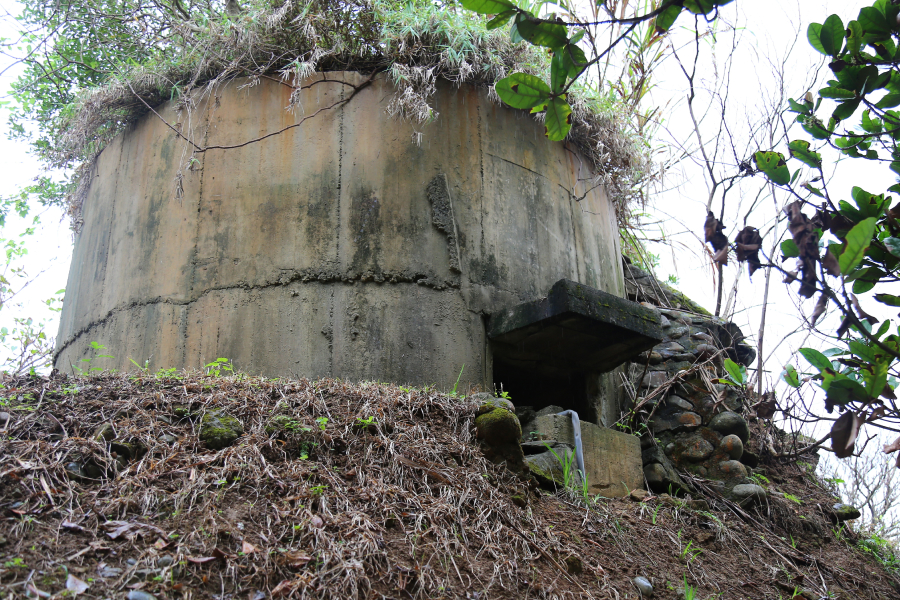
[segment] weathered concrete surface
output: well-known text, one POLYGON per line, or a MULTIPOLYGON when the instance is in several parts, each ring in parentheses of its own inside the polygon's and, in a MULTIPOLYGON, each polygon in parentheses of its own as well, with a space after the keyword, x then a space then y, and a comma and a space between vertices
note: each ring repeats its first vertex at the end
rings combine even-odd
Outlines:
MULTIPOLYGON (((628 495, 631 490, 643 487, 642 457, 639 438, 596 425, 585 421, 580 421, 584 459, 590 493, 602 495, 606 497, 622 497, 628 495)), ((544 415, 536 418, 534 425, 536 431, 543 437, 574 446, 574 434, 570 417, 558 415, 544 415)))
POLYGON ((505 360, 532 369, 570 370, 574 367, 584 371, 607 372, 624 363, 644 350, 651 348, 663 339, 658 311, 572 281, 562 280, 554 284, 547 297, 499 311, 490 317, 488 335, 495 347, 503 347, 505 360))
MULTIPOLYGON (((492 386, 492 359, 483 320, 498 309, 544 296, 555 281, 567 278, 619 296, 625 292, 613 208, 601 188, 593 186, 584 160, 560 143, 547 142, 541 125, 525 114, 488 102, 485 90, 441 85, 434 102, 440 118, 425 128, 421 147, 412 143, 413 126, 388 117, 383 110, 394 90, 381 76, 342 107, 326 110, 296 127, 256 143, 196 153, 156 117, 150 114, 102 151, 84 207, 83 228, 77 239, 58 336, 55 365, 63 370, 91 355, 90 341, 101 342, 114 357, 90 365, 122 369, 149 359, 149 367, 198 367, 218 357, 231 358, 237 369, 271 375, 330 376, 452 386, 465 363, 461 385, 492 386)), ((300 106, 293 114, 285 110, 293 89, 267 79, 240 90, 243 80, 225 85, 188 115, 168 103, 158 108, 160 115, 203 147, 238 145, 289 126, 349 95, 351 88, 339 82, 322 82, 302 91, 300 106)), ((364 78, 354 73, 329 73, 329 78, 359 84, 364 78)))

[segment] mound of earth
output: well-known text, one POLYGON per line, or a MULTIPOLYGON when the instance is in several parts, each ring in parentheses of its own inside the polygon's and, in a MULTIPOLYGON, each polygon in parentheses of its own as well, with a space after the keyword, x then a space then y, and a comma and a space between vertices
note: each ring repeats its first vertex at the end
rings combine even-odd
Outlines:
POLYGON ((871 556, 859 551, 852 531, 834 526, 827 510, 835 500, 798 466, 770 467, 760 480, 770 489, 763 503, 744 509, 715 495, 676 498, 635 493, 628 499, 585 499, 566 491, 554 494, 519 479, 485 459, 473 438, 476 403, 436 392, 375 383, 352 384, 334 380, 274 380, 237 375, 224 377, 168 373, 165 378, 145 374, 3 380, 0 410, 0 597, 183 598, 638 598, 645 583, 653 586, 652 598, 685 598, 686 587, 697 588, 696 598, 897 598, 896 580, 871 556))

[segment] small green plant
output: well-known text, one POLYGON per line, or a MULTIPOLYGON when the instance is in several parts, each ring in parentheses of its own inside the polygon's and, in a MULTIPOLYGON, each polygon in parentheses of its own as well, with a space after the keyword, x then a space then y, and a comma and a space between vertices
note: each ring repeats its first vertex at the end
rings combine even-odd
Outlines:
POLYGON ((233 365, 229 359, 220 357, 209 363, 205 367, 208 376, 219 377, 224 373, 233 373, 234 371, 233 365))
POLYGON ((464 370, 465 365, 463 364, 456 381, 452 389, 449 394, 452 397, 458 397, 457 391, 460 380, 464 370))
POLYGON ((697 596, 697 590, 686 581, 686 576, 683 576, 683 582, 684 596, 685 600, 696 600, 697 596))
POLYGON ((23 559, 20 557, 16 557, 11 560, 4 562, 4 568, 26 568, 27 566, 23 559))
POLYGON ((94 360, 105 358, 114 359, 114 356, 107 354, 99 354, 103 351, 108 349, 105 346, 95 341, 91 341, 89 346, 92 351, 92 356, 84 358, 79 360, 79 363, 85 363, 81 366, 72 365, 73 374, 81 376, 85 376, 98 371, 103 371, 103 368, 95 366, 91 368, 91 364, 94 360))
POLYGON ((861 550, 872 557, 877 561, 891 574, 895 576, 900 576, 900 559, 897 555, 898 550, 896 545, 889 540, 882 537, 876 533, 870 535, 871 536, 860 541, 858 545, 861 550))
POLYGON ((794 495, 787 493, 782 493, 782 494, 784 498, 793 502, 799 505, 803 504, 802 500, 798 497, 794 495))
POLYGON ((321 431, 325 431, 327 424, 329 420, 327 417, 317 417, 315 420, 318 425, 318 426, 321 431))
POLYGON ((310 493, 312 497, 319 497, 328 489, 329 485, 317 485, 309 488, 310 493))
POLYGON ((762 486, 766 486, 770 484, 770 480, 763 475, 758 473, 753 473, 751 476, 756 482, 762 486))
POLYGON ((357 418, 356 423, 358 427, 362 428, 377 424, 374 416, 370 416, 365 418, 359 417, 357 418))
POLYGON ((724 362, 724 367, 726 371, 727 375, 725 378, 719 378, 718 381, 720 383, 737 387, 743 387, 747 380, 746 367, 742 365, 739 365, 730 359, 726 358, 724 362))
POLYGON ((680 558, 688 563, 688 564, 694 560, 703 553, 702 549, 692 547, 693 542, 689 541, 687 545, 684 547, 680 553, 680 558))

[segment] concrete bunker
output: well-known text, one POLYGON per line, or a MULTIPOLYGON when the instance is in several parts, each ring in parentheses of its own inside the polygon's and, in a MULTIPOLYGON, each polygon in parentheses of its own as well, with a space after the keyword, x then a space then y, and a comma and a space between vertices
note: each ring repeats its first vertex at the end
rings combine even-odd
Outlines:
POLYGON ((345 71, 301 90, 269 80, 229 82, 185 114, 171 101, 158 107, 104 148, 91 172, 57 340, 55 367, 67 371, 87 357, 93 367, 128 369, 133 361, 151 368, 198 367, 223 356, 239 369, 256 374, 390 381, 450 389, 459 376, 461 389, 492 391, 496 381, 512 392, 514 400, 566 404, 596 423, 610 425, 619 417, 623 401, 617 380, 605 372, 650 346, 652 312, 626 300, 614 206, 577 150, 545 139, 542 126, 525 113, 490 102, 484 89, 440 83, 433 104, 440 116, 417 146, 413 125, 389 117, 385 110, 393 86, 381 75, 346 102, 302 122, 303 117, 335 103, 368 78, 345 71), (547 300, 554 311, 532 322, 528 340, 514 340, 515 330, 502 331, 507 314, 547 300), (588 311, 584 294, 611 307, 604 316, 588 311), (101 342, 115 358, 97 359, 90 343, 101 342), (174 124, 204 150, 199 153, 169 128, 174 124), (642 341, 635 344, 607 344, 627 333, 642 341), (602 342, 609 356, 583 348, 602 342), (573 342, 580 352, 562 352, 573 342), (298 110, 285 112, 293 97, 298 110))

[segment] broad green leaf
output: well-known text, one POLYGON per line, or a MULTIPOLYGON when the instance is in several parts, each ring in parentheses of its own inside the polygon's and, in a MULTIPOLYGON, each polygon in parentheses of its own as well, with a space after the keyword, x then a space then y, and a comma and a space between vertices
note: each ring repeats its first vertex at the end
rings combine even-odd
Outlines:
POLYGON ((790 112, 793 112, 805 115, 811 114, 811 109, 807 104, 798 102, 793 99, 789 99, 790 112))
POLYGON ((845 100, 856 98, 857 94, 853 91, 848 90, 837 87, 826 87, 819 90, 819 95, 825 98, 845 100))
POLYGON ((875 300, 883 304, 894 307, 900 307, 900 296, 881 293, 883 294, 875 294, 874 297, 875 300))
POLYGON ((666 32, 670 29, 680 14, 682 10, 680 6, 671 6, 655 18, 655 27, 657 31, 666 32))
POLYGON ((516 8, 516 5, 508 0, 460 0, 463 7, 474 12, 482 14, 498 14, 516 8))
POLYGON ((512 43, 516 43, 523 42, 524 40, 518 31, 518 26, 515 21, 510 28, 510 39, 512 43))
POLYGON ((495 83, 495 90, 502 101, 514 108, 528 109, 550 99, 551 92, 549 86, 543 81, 535 76, 523 73, 515 73, 495 83))
POLYGON ((562 97, 555 97, 550 100, 547 107, 545 115, 545 122, 546 136, 552 141, 563 141, 571 128, 571 116, 572 110, 568 103, 562 97))
POLYGON ((865 7, 860 10, 858 21, 867 34, 885 34, 890 32, 890 28, 886 21, 883 13, 874 7, 865 7))
POLYGON ((882 242, 890 253, 891 254, 899 258, 900 258, 900 238, 892 237, 887 237, 882 242))
POLYGON ((492 19, 485 25, 488 30, 492 30, 503 26, 515 15, 517 11, 513 10, 508 10, 499 14, 492 19))
POLYGON ((811 348, 800 348, 798 352, 814 367, 821 372, 833 368, 831 362, 820 352, 811 348))
POLYGON ((808 41, 812 47, 821 53, 827 55, 831 55, 826 50, 821 40, 821 36, 822 24, 816 23, 812 23, 808 26, 807 35, 808 41))
POLYGON ((841 121, 846 119, 853 115, 860 103, 860 100, 849 100, 838 105, 832 114, 832 118, 837 121, 841 121))
POLYGON ((835 57, 839 54, 843 46, 843 42, 845 31, 843 23, 838 15, 831 15, 826 20, 821 27, 820 36, 821 43, 825 54, 835 57))
POLYGON ((712 11, 717 3, 713 0, 684 0, 684 8, 695 14, 707 14, 712 11))
POLYGON ((584 52, 579 46, 570 43, 561 49, 563 57, 563 61, 569 77, 573 79, 577 77, 585 66, 588 61, 584 52))
POLYGON ((823 162, 820 154, 814 151, 810 150, 810 143, 805 140, 797 140, 790 142, 789 147, 791 155, 810 167, 819 168, 823 162))
POLYGON ((876 103, 876 107, 882 109, 893 108, 900 105, 900 93, 889 93, 876 103))
POLYGON ((843 405, 853 401, 866 401, 869 396, 864 387, 852 379, 844 377, 833 379, 827 391, 827 398, 832 404, 843 405))
POLYGON ((730 359, 726 358, 724 362, 724 367, 732 381, 733 381, 739 384, 744 384, 744 376, 742 371, 739 365, 730 359))
POLYGON ((754 158, 759 168, 774 182, 781 185, 786 185, 790 182, 791 176, 787 166, 783 155, 776 152, 765 152, 762 151, 755 153, 754 158))
POLYGON ((782 253, 785 258, 791 258, 799 256, 799 249, 793 239, 788 239, 781 242, 780 246, 782 253))
POLYGON ((522 12, 517 15, 516 21, 518 33, 522 38, 534 45, 545 47, 553 49, 559 48, 567 44, 568 40, 566 27, 559 23, 552 23, 532 20, 531 14, 522 12))
POLYGON ((871 243, 877 221, 874 217, 863 220, 852 228, 846 235, 846 247, 839 259, 839 263, 842 274, 846 275, 856 268, 862 260, 871 243))
POLYGON ((568 76, 568 71, 564 62, 565 47, 554 51, 551 61, 551 69, 550 86, 553 93, 560 93, 565 86, 568 76))
POLYGON ((793 365, 787 364, 782 373, 782 377, 787 384, 793 388, 799 388, 800 384, 796 370, 793 365))
POLYGON ((855 294, 862 294, 866 293, 875 287, 875 283, 871 281, 863 279, 858 279, 853 282, 852 291, 855 294))

